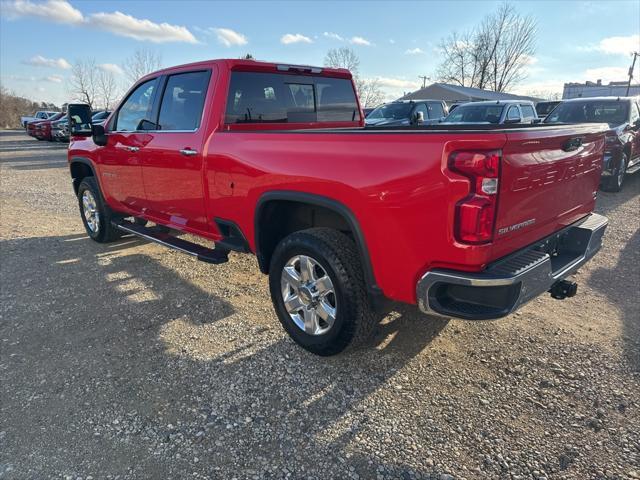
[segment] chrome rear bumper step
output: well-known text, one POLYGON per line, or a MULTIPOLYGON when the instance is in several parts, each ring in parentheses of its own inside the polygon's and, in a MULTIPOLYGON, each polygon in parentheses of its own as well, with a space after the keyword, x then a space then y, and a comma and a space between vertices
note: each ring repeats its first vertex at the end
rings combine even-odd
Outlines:
POLYGON ((555 298, 565 298, 575 294, 573 287, 564 295, 558 295, 558 284, 594 256, 601 249, 603 235, 608 223, 607 217, 593 213, 583 219, 548 237, 489 265, 484 271, 476 273, 437 269, 427 272, 417 284, 417 298, 420 309, 426 313, 471 320, 482 320, 504 317, 539 295, 549 291, 556 294, 555 298), (547 253, 550 244, 554 245, 552 254, 547 253))
POLYGON ((198 260, 213 264, 219 264, 227 262, 229 250, 224 248, 219 248, 211 249, 195 243, 173 236, 162 229, 155 230, 151 227, 140 226, 125 220, 120 220, 111 222, 114 227, 120 230, 140 237, 145 239, 182 252, 196 257, 198 260))

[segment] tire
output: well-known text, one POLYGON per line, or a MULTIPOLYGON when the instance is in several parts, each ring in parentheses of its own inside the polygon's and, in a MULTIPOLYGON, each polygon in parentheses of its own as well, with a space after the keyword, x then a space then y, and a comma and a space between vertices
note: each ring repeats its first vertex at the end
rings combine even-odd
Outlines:
POLYGON ((609 192, 620 192, 622 189, 625 177, 628 161, 628 156, 626 152, 624 152, 621 159, 618 167, 614 171, 611 177, 608 177, 603 184, 602 187, 603 190, 609 192))
POLYGON ((89 237, 95 241, 101 243, 106 243, 116 240, 121 236, 120 231, 111 225, 111 221, 114 216, 113 212, 106 204, 94 177, 85 177, 80 184, 78 188, 78 200, 81 217, 86 231, 89 237), (89 214, 92 209, 95 216, 89 214), (87 204, 85 209, 85 199, 87 204))
POLYGON ((376 325, 376 319, 369 305, 359 253, 353 241, 339 231, 326 228, 313 228, 293 233, 283 239, 276 248, 271 260, 269 279, 271 297, 278 317, 284 328, 294 341, 307 350, 320 356, 330 356, 361 345, 369 339, 376 325), (305 330, 307 315, 314 310, 318 328, 314 331, 305 330), (305 283, 302 268, 303 263, 312 267, 304 271, 311 272, 311 279, 305 283), (285 294, 291 311, 299 307, 297 313, 290 314, 285 304, 285 294), (285 266, 291 274, 285 274, 285 266), (332 321, 330 314, 332 310, 334 314, 332 321))

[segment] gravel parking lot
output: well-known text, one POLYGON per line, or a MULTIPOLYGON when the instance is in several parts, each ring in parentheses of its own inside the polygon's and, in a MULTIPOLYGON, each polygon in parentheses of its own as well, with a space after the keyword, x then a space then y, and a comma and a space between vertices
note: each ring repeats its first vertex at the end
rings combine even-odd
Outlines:
POLYGON ((630 177, 622 194, 600 193, 597 210, 611 219, 602 252, 578 273, 579 295, 560 303, 545 295, 506 319, 484 323, 431 318, 401 305, 383 320, 368 348, 332 358, 319 358, 300 349, 285 335, 271 307, 266 280, 252 256, 234 254, 229 263, 215 267, 129 236, 109 246, 94 243, 84 234, 70 182, 64 145, 38 142, 17 131, 0 132, 1 189, 0 424, 0 479, 180 478, 245 479, 477 479, 617 479, 640 478, 640 174, 630 177))

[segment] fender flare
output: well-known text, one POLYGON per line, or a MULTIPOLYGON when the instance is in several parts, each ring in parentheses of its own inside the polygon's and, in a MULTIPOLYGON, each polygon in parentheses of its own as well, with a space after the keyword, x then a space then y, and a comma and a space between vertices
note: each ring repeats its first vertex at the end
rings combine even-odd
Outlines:
POLYGON ((384 296, 376 281, 365 238, 358 221, 356 217, 348 207, 339 201, 325 196, 303 192, 280 190, 266 192, 259 197, 254 212, 254 237, 256 254, 261 271, 265 272, 269 271, 264 256, 260 253, 261 235, 259 223, 265 206, 268 202, 280 200, 319 206, 333 211, 345 219, 354 235, 355 242, 361 258, 367 292, 376 305, 380 302, 376 301, 384 296))
POLYGON ((93 172, 93 176, 98 184, 101 192, 103 191, 100 183, 100 179, 97 174, 97 170, 94 163, 88 158, 84 157, 72 157, 69 161, 69 170, 72 177, 74 190, 77 194, 77 191, 79 184, 73 176, 71 172, 73 164, 83 164, 89 167, 89 169, 93 172))

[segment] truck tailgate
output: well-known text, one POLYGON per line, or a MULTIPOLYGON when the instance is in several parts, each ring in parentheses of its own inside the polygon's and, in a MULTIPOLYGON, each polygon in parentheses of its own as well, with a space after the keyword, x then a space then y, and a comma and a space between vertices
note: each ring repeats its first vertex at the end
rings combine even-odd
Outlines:
POLYGON ((507 140, 503 150, 493 256, 498 257, 552 233, 582 218, 593 210, 600 179, 604 145, 604 133, 607 129, 607 125, 584 125, 579 125, 519 130, 507 133, 507 140))

